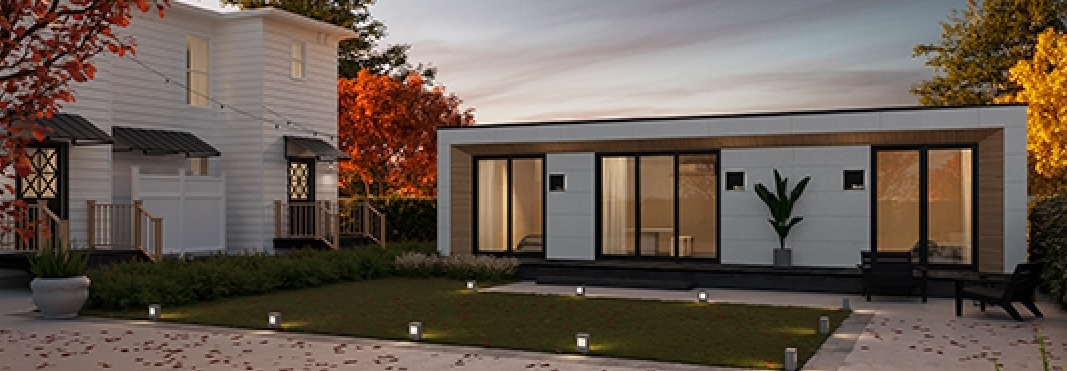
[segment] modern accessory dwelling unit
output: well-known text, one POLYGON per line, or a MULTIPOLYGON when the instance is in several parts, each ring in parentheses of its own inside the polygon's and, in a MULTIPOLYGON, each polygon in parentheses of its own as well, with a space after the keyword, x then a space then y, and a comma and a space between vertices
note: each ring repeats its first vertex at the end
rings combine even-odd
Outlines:
POLYGON ((807 175, 812 179, 792 214, 803 218, 786 240, 795 267, 856 267, 863 251, 912 251, 922 264, 941 269, 1005 273, 1026 259, 1027 177, 1027 134, 1025 105, 970 107, 901 107, 820 111, 619 119, 449 127, 438 130, 439 150, 438 248, 441 254, 504 254, 558 261, 619 260, 618 264, 645 261, 689 261, 728 265, 770 265, 779 240, 768 221, 769 211, 752 189, 756 183, 773 186, 775 168, 794 183, 807 175))

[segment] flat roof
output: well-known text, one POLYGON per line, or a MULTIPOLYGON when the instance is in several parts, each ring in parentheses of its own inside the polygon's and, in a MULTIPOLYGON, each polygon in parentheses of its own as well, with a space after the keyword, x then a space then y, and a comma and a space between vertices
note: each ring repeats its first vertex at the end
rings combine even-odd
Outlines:
POLYGON ((560 120, 537 122, 519 122, 511 123, 479 124, 468 126, 448 126, 436 127, 439 130, 476 129, 507 127, 519 127, 557 125, 594 124, 633 122, 668 121, 674 121, 698 119, 713 119, 763 117, 811 115, 830 114, 863 113, 920 110, 934 110, 980 108, 1008 106, 1027 106, 1027 104, 1019 103, 1011 103, 1007 104, 974 105, 952 106, 897 106, 835 109, 768 112, 757 112, 722 114, 710 114, 670 116, 625 117, 615 118, 601 118, 581 120, 560 120))

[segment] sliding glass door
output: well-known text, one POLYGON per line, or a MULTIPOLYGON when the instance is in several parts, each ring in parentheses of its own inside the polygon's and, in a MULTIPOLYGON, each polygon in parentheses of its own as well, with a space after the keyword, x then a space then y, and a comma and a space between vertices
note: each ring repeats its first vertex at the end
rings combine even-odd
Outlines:
POLYGON ((603 155, 599 157, 598 193, 600 202, 598 211, 600 255, 608 257, 641 257, 716 258, 718 241, 717 158, 716 154, 670 154, 603 155))
POLYGON ((974 148, 933 148, 876 149, 874 158, 876 171, 875 188, 875 250, 881 251, 913 252, 922 263, 940 265, 971 266, 975 264, 974 217, 975 165, 973 161, 974 148))
POLYGON ((543 158, 515 157, 513 158, 481 158, 475 160, 475 253, 543 253, 543 213, 544 209, 543 158))

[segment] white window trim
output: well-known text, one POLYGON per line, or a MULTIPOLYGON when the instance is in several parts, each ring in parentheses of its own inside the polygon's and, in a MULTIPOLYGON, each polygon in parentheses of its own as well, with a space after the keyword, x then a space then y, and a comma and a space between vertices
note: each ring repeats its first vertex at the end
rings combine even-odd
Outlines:
POLYGON ((307 80, 307 43, 302 41, 290 40, 290 47, 289 59, 290 69, 290 78, 296 80, 307 80), (293 71, 293 65, 300 62, 300 76, 294 76, 293 71), (300 55, 297 59, 293 57, 293 47, 300 46, 300 55))
POLYGON ((186 75, 186 89, 185 93, 186 99, 186 105, 191 107, 210 108, 211 84, 211 49, 212 43, 210 38, 199 35, 187 35, 186 40, 186 75), (205 41, 207 45, 206 52, 207 53, 206 70, 195 70, 190 67, 190 38, 197 38, 205 41), (192 94, 192 82, 190 76, 194 74, 203 75, 206 81, 205 92, 201 92, 205 95, 200 97, 195 101, 189 96, 192 94))

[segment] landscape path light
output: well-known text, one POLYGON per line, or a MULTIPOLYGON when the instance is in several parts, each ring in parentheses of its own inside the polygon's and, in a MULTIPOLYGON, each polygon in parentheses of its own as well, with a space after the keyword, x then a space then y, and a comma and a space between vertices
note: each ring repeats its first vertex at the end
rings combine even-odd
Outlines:
POLYGON ((584 285, 580 285, 576 287, 576 295, 579 296, 584 296, 585 294, 585 287, 584 285))
POLYGON ((423 333, 423 324, 420 322, 410 322, 408 325, 408 334, 410 339, 417 341, 422 339, 423 333))
POLYGON ((577 333, 576 336, 576 351, 579 353, 585 354, 589 352, 589 345, 590 335, 587 333, 577 333))
POLYGON ((148 309, 148 316, 149 320, 155 321, 160 319, 161 315, 161 305, 159 304, 151 304, 148 309))
POLYGON ((270 312, 268 316, 268 322, 269 328, 274 329, 281 329, 281 316, 280 312, 270 312))
POLYGON ((784 365, 783 369, 786 371, 797 371, 797 352, 796 348, 786 348, 784 358, 784 365))
POLYGON ((706 291, 702 290, 698 292, 698 301, 704 303, 708 302, 708 294, 706 291))
POLYGON ((819 334, 828 334, 829 332, 830 324, 829 317, 825 315, 819 317, 819 319, 818 330, 819 334))
POLYGON ((471 291, 475 291, 476 289, 476 281, 474 280, 470 280, 466 281, 466 289, 471 291))

